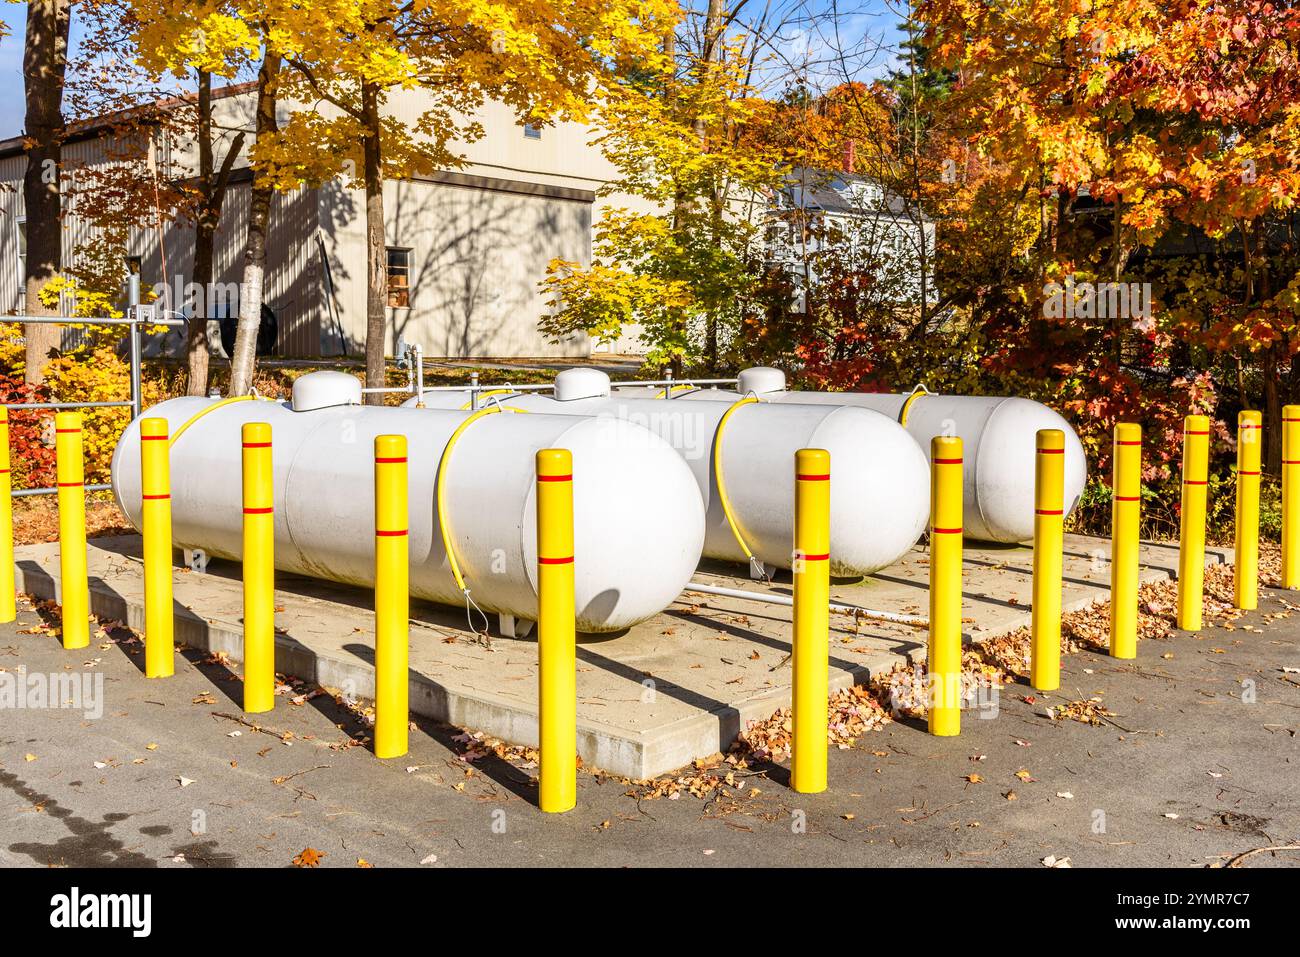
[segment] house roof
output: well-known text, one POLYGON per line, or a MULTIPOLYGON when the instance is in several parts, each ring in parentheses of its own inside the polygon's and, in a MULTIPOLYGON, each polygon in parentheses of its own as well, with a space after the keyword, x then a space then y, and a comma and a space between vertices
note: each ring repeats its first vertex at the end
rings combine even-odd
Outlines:
POLYGON ((903 198, 887 190, 876 179, 848 172, 819 170, 807 167, 794 167, 786 174, 786 184, 783 191, 783 201, 793 207, 818 210, 844 215, 885 215, 897 217, 908 216, 907 204, 903 198))
MULTIPOLYGON (((64 143, 94 139, 122 124, 134 121, 148 122, 151 116, 197 100, 197 93, 189 93, 165 98, 130 109, 111 112, 68 124, 64 143)), ((25 133, 0 141, 0 160, 25 153, 25 133)), ((244 94, 256 89, 256 81, 217 87, 212 92, 213 100, 244 94)))

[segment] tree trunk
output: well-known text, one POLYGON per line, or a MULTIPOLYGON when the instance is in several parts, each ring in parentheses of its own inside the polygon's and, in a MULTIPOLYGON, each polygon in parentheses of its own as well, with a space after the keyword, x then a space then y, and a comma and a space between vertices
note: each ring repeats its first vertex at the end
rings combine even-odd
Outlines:
MULTIPOLYGON (((378 86, 367 82, 362 87, 363 159, 366 202, 367 292, 367 318, 365 352, 366 366, 366 386, 372 388, 383 387, 386 382, 385 364, 387 296, 387 272, 378 95, 378 86)), ((365 402, 370 405, 383 405, 383 393, 366 393, 365 402)))
POLYGON ((188 371, 187 394, 191 396, 207 395, 209 360, 207 325, 210 318, 209 298, 211 286, 216 219, 212 209, 212 185, 213 171, 211 73, 198 70, 198 136, 200 205, 195 222, 195 242, 192 280, 200 291, 200 299, 188 321, 187 349, 188 371))
POLYGON ((205 71, 198 71, 198 136, 200 201, 195 217, 195 243, 192 280, 201 292, 201 299, 189 320, 187 340, 188 378, 187 395, 202 396, 207 395, 209 368, 208 323, 213 317, 211 313, 215 233, 218 227, 231 168, 242 147, 244 132, 237 133, 230 145, 219 171, 214 169, 212 132, 211 75, 205 71))
MULTIPOLYGON (((243 280, 239 300, 239 317, 231 369, 230 396, 244 395, 251 392, 256 359, 256 345, 263 300, 263 281, 265 272, 267 231, 273 190, 255 178, 251 190, 243 280)), ((256 134, 259 139, 277 132, 275 81, 280 68, 280 57, 268 47, 259 71, 257 97, 256 134)))
MULTIPOLYGON (((61 145, 65 130, 62 106, 70 17, 70 0, 32 0, 28 3, 24 57, 24 74, 28 165, 24 177, 25 224, 26 236, 25 312, 32 316, 59 315, 58 307, 47 307, 40 301, 40 291, 62 268, 62 238, 60 181, 61 145)), ((43 365, 60 341, 60 328, 55 325, 25 325, 25 379, 30 385, 43 382, 43 365)))

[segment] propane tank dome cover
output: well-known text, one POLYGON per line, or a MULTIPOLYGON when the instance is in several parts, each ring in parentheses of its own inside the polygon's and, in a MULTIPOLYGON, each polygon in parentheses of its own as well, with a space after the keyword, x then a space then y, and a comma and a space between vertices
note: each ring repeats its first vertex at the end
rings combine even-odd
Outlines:
POLYGON ((562 371, 554 379, 554 399, 561 401, 609 397, 611 389, 609 376, 599 370, 587 368, 575 368, 562 371))
POLYGON ((335 371, 316 371, 301 376, 293 382, 291 408, 296 412, 303 412, 338 406, 360 405, 362 400, 362 384, 356 377, 347 373, 335 371))
POLYGON ((737 391, 743 396, 752 393, 760 396, 769 393, 782 392, 786 390, 786 378, 784 372, 779 369, 771 367, 752 367, 741 371, 738 377, 737 391))

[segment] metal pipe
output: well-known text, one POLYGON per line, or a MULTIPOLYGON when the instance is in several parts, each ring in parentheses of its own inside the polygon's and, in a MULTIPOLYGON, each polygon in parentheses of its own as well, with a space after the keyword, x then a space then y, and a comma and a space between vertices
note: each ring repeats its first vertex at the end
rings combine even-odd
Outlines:
POLYGON ((140 285, 139 274, 132 272, 128 282, 128 313, 132 320, 128 329, 130 363, 129 367, 130 383, 130 398, 133 419, 140 417, 142 404, 141 360, 140 323, 140 285))
MULTIPOLYGON (((507 389, 519 392, 538 392, 549 391, 554 388, 553 383, 516 385, 509 382, 494 384, 483 384, 478 381, 478 373, 472 373, 470 385, 432 386, 424 386, 421 392, 469 392, 473 394, 500 389, 507 389)), ((683 385, 700 386, 735 385, 737 379, 712 379, 678 380, 668 379, 666 380, 644 380, 614 381, 610 382, 610 388, 639 388, 670 387, 683 385)))
POLYGON ((410 394, 415 392, 415 366, 413 358, 413 350, 410 346, 403 350, 399 360, 399 368, 405 367, 407 374, 407 381, 404 386, 390 387, 363 387, 360 391, 364 394, 379 394, 402 393, 410 394))
MULTIPOLYGON (((16 498, 40 495, 55 494, 59 491, 57 487, 41 487, 43 488, 14 490, 11 494, 11 497, 16 498)), ((88 492, 105 491, 111 490, 112 486, 107 484, 98 484, 94 485, 85 485, 84 490, 88 492)))
POLYGON ((609 383, 611 388, 634 387, 665 387, 715 385, 734 385, 738 383, 738 379, 734 378, 726 379, 692 379, 678 380, 670 376, 665 380, 635 380, 613 381, 609 383))
MULTIPOLYGON (((785 596, 767 594, 746 590, 709 585, 691 581, 684 590, 754 601, 788 607, 793 607, 793 599, 785 596)), ((833 602, 828 602, 828 608, 832 611, 850 614, 860 618, 866 618, 918 627, 928 627, 928 619, 833 602)))
POLYGON ((185 319, 165 319, 151 316, 147 318, 138 319, 131 316, 120 318, 91 318, 60 316, 4 316, 3 321, 9 323, 17 323, 25 325, 36 324, 106 325, 111 326, 117 325, 128 326, 138 323, 145 325, 157 325, 177 327, 186 325, 185 319))
POLYGON ((120 400, 118 401, 90 402, 60 402, 38 403, 16 403, 4 404, 7 409, 44 409, 48 410, 119 407, 129 407, 134 404, 129 400, 120 400))

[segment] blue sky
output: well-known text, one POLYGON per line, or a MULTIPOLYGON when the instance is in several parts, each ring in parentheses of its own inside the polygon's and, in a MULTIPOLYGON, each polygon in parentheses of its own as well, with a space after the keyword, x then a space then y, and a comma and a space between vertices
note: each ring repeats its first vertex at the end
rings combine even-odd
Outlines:
MULTIPOLYGON (((836 46, 854 49, 851 68, 859 79, 868 79, 881 73, 891 65, 892 50, 878 48, 878 40, 890 44, 898 40, 897 26, 907 5, 905 0, 761 0, 778 17, 784 17, 788 25, 782 32, 781 48, 770 69, 773 73, 794 67, 807 72, 811 86, 827 86, 841 78, 843 70, 827 56, 827 51, 836 46), (832 35, 824 22, 812 22, 833 10, 839 15, 838 38, 832 35)), ((5 91, 0 100, 0 139, 20 134, 23 126, 24 108, 22 92, 22 49, 26 10, 26 3, 0 2, 0 20, 6 24, 6 36, 0 38, 0 89, 5 91)), ((75 5, 72 43, 75 48, 78 32, 75 5)), ((748 0, 753 9, 761 9, 759 0, 748 0)))

